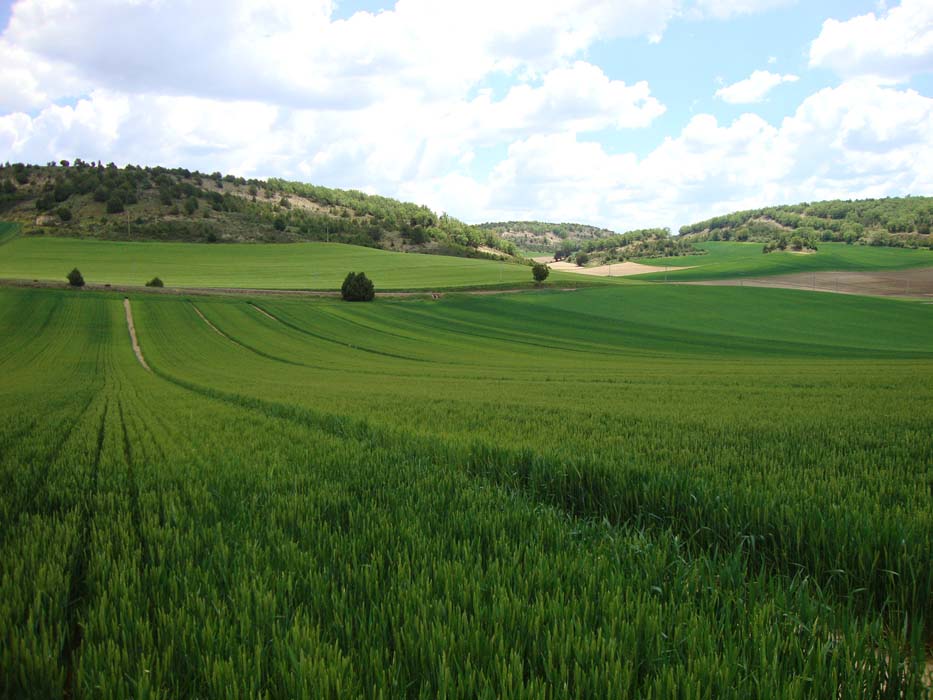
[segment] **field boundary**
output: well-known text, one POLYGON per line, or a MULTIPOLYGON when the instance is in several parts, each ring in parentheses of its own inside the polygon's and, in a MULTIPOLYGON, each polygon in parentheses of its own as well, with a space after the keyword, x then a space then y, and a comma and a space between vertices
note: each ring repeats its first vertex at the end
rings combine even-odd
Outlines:
MULTIPOLYGON (((229 287, 155 287, 88 283, 82 289, 91 291, 178 296, 284 297, 289 298, 341 298, 341 292, 334 290, 245 288, 229 287)), ((589 288, 602 288, 608 285, 601 283, 586 284, 585 280, 575 287, 555 286, 497 287, 493 286, 438 288, 433 289, 395 290, 377 291, 376 298, 408 298, 439 299, 448 294, 474 295, 478 296, 543 292, 571 292, 589 288)), ((0 286, 24 288, 74 290, 68 283, 51 280, 16 278, 0 278, 0 286)))
POLYGON ((763 288, 778 288, 852 295, 907 299, 933 299, 933 267, 927 268, 911 268, 900 270, 874 270, 868 271, 830 270, 761 276, 703 280, 670 281, 666 284, 698 286, 743 286, 763 288))

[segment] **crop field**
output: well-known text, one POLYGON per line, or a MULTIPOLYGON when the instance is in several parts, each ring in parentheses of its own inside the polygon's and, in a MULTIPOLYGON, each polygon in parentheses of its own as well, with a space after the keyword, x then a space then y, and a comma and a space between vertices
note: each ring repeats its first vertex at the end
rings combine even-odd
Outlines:
MULTIPOLYGON (((526 266, 481 259, 459 258, 439 255, 405 254, 342 244, 312 243, 278 244, 211 244, 144 242, 115 242, 64 238, 18 237, 4 243, 0 257, 0 278, 62 281, 73 267, 79 268, 88 283, 139 286, 157 276, 171 287, 338 290, 348 271, 365 271, 379 290, 442 289, 467 287, 532 285, 531 269, 526 266)), ((552 273, 549 283, 578 279, 572 276, 552 273)), ((0 228, 0 244, 4 233, 0 228)))
POLYGON ((820 698, 925 698, 933 606, 933 306, 895 300, 811 294, 792 290, 621 284, 589 290, 349 304, 328 300, 131 295, 129 304, 147 371, 134 356, 121 294, 0 288, 0 695, 5 697, 820 698))
POLYGON ((642 275, 638 279, 659 280, 666 279, 682 281, 705 280, 826 271, 875 271, 933 267, 933 250, 863 246, 829 242, 820 243, 817 252, 805 254, 783 251, 763 254, 761 242, 699 242, 696 247, 707 252, 703 255, 697 255, 639 260, 643 264, 671 267, 690 266, 691 269, 642 275))

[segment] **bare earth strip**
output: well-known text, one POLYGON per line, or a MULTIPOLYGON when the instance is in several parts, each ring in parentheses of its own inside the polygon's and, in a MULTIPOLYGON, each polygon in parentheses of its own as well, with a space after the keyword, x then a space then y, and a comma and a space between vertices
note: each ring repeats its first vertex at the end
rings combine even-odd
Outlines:
MULTIPOLYGON (((321 297, 340 298, 341 291, 303 290, 219 287, 166 287, 162 288, 124 285, 104 285, 88 283, 81 289, 96 291, 193 296, 272 296, 295 297, 321 297)), ((576 291, 577 287, 544 287, 539 288, 527 287, 482 289, 450 289, 440 292, 433 292, 428 289, 417 291, 377 291, 377 298, 413 298, 433 296, 438 299, 446 294, 482 295, 499 294, 510 294, 537 291, 576 291)), ((44 280, 0 279, 0 286, 23 288, 66 289, 79 293, 80 292, 66 283, 44 280)))
POLYGON ((274 316, 263 309, 254 304, 250 303, 249 305, 257 311, 270 319, 274 321, 278 321, 278 319, 274 316))
POLYGON ((219 335, 229 340, 228 336, 225 334, 206 318, 200 310, 192 303, 192 307, 200 318, 215 332, 219 335))
POLYGON ((933 268, 904 270, 863 272, 841 271, 831 271, 804 273, 759 277, 688 282, 676 282, 676 284, 683 284, 713 286, 746 286, 795 289, 875 296, 888 296, 933 299, 933 268))
POLYGON ((565 262, 557 262, 548 264, 552 270, 597 276, 609 276, 616 277, 638 275, 659 272, 689 269, 694 266, 680 267, 672 267, 654 266, 631 262, 618 263, 593 267, 580 267, 573 263, 565 262))
POLYGON ((134 324, 130 302, 128 298, 124 298, 124 305, 127 324, 131 340, 132 347, 137 358, 140 363, 147 371, 151 371, 142 353, 137 337, 134 324))

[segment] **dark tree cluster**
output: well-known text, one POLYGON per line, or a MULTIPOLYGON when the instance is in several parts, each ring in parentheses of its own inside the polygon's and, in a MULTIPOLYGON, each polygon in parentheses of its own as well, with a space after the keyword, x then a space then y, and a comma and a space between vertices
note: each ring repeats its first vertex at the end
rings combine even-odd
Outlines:
POLYGON ((341 294, 344 301, 373 301, 375 294, 373 282, 362 272, 357 273, 349 272, 341 287, 341 294))

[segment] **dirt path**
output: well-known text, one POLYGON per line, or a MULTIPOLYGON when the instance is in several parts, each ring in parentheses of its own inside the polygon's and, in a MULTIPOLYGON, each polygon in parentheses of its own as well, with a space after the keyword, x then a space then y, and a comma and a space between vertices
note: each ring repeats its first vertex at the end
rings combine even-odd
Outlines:
POLYGON ((659 272, 689 269, 694 266, 676 267, 653 266, 632 262, 625 262, 593 267, 581 267, 569 262, 555 262, 548 265, 552 270, 595 276, 602 276, 617 277, 637 275, 659 272))
POLYGON ((220 336, 228 340, 230 339, 225 334, 211 322, 207 319, 197 306, 190 304, 200 318, 204 321, 204 323, 220 336))
MULTIPOLYGON (((170 287, 158 288, 139 286, 89 284, 82 289, 123 293, 137 293, 194 296, 263 296, 340 298, 341 293, 337 291, 299 290, 285 290, 250 288, 193 287, 170 287)), ((481 289, 448 289, 442 292, 433 292, 429 289, 418 291, 377 291, 377 298, 439 298, 447 294, 484 295, 499 294, 509 294, 540 291, 576 291, 578 287, 554 287, 546 286, 538 288, 528 287, 481 289)), ((0 286, 27 288, 74 289, 66 283, 44 280, 0 279, 0 286)))
POLYGON ((151 369, 148 365, 142 353, 137 337, 134 324, 130 302, 128 298, 124 298, 124 306, 127 324, 131 340, 132 347, 136 356, 142 367, 151 372, 151 369))
POLYGON ((675 282, 675 284, 684 284, 710 286, 743 286, 796 289, 859 295, 933 299, 933 268, 864 272, 830 271, 720 280, 710 280, 690 282, 675 282))
POLYGON ((278 321, 278 319, 274 316, 263 309, 254 304, 250 303, 249 305, 263 315, 274 321, 278 321))

